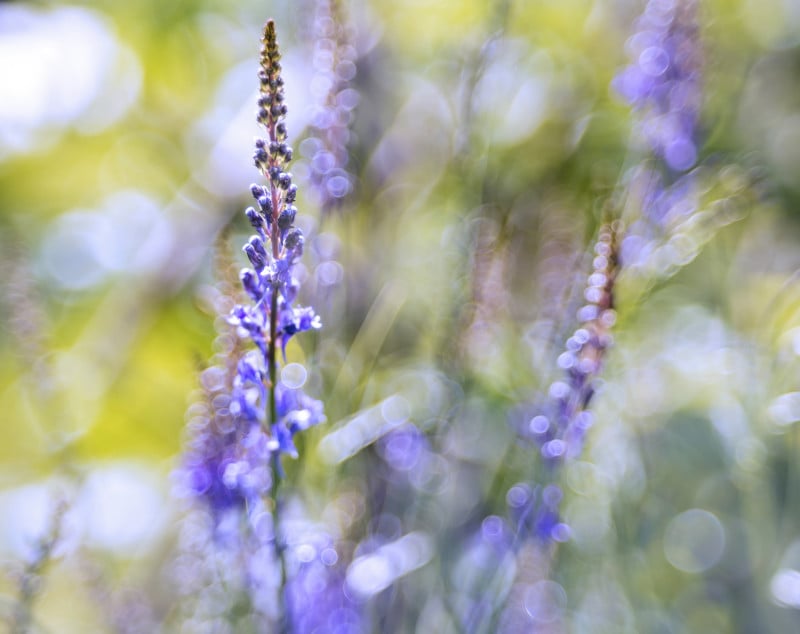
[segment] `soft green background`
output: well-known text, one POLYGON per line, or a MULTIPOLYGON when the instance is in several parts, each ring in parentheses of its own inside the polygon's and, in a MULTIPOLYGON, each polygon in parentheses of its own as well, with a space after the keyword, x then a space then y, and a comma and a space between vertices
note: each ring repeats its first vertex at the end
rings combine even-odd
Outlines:
MULTIPOLYGON (((308 21, 313 2, 184 2, 1 3, 0 17, 0 559, 8 572, 1 586, 11 602, 26 545, 45 529, 55 499, 64 498, 77 509, 67 555, 52 566, 37 606, 38 621, 51 632, 114 631, 102 617, 117 588, 157 599, 158 561, 168 559, 179 506, 170 496, 170 473, 177 463, 198 370, 213 353, 214 315, 206 298, 220 273, 241 266, 250 170, 259 35, 266 17, 275 17, 284 54, 290 137, 297 149, 309 118, 312 49, 308 21), (213 266, 214 248, 233 265, 213 266)), ((414 421, 429 433, 452 473, 441 535, 479 511, 503 513, 506 487, 531 474, 532 452, 515 447, 507 423, 510 408, 545 391, 564 337, 574 326, 569 295, 586 271, 583 255, 624 169, 641 158, 628 150, 630 111, 608 88, 613 75, 628 62, 623 45, 640 4, 631 0, 354 1, 348 7, 358 31, 360 101, 352 150, 358 193, 340 212, 323 220, 301 191, 298 201, 308 235, 306 301, 314 303, 326 327, 291 344, 288 356, 311 369, 310 391, 325 401, 329 424, 306 435, 301 464, 286 465, 313 516, 340 490, 358 490, 372 458, 360 456, 334 468, 316 448, 321 438, 356 413, 398 393, 405 395, 414 421), (342 282, 326 288, 315 282, 315 267, 327 258, 341 264, 342 282), (466 327, 477 318, 487 326, 476 340, 466 327)), ((731 196, 737 221, 698 237, 699 256, 663 278, 621 280, 617 333, 584 459, 567 469, 565 511, 577 535, 562 551, 558 579, 567 591, 570 630, 584 632, 792 632, 800 628, 800 487, 797 422, 800 418, 800 227, 798 223, 800 134, 800 12, 793 2, 702 2, 705 162, 735 182, 709 198, 731 196), (694 572, 680 562, 699 560, 722 545, 714 565, 694 572)), ((411 612, 400 631, 425 631, 411 612)))

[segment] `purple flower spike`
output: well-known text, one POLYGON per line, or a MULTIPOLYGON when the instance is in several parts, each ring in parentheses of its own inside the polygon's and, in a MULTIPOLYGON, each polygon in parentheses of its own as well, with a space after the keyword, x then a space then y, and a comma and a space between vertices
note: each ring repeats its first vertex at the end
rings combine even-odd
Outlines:
POLYGON ((698 25, 696 0, 649 0, 644 12, 634 23, 636 32, 627 40, 626 47, 631 63, 614 78, 612 86, 632 106, 634 143, 649 150, 649 158, 626 174, 625 182, 627 235, 622 248, 628 268, 663 275, 674 271, 684 256, 672 257, 669 250, 661 249, 662 244, 670 239, 678 227, 689 228, 685 223, 696 210, 702 186, 698 181, 702 138, 700 115, 703 98, 702 85, 702 67, 703 57, 698 25))
POLYGON ((303 235, 294 225, 297 212, 294 202, 298 193, 287 166, 292 157, 292 149, 287 145, 286 110, 280 59, 274 24, 271 20, 266 25, 261 55, 260 90, 258 120, 267 132, 267 137, 255 141, 255 163, 268 182, 267 186, 251 185, 250 190, 258 205, 258 211, 250 206, 246 211, 250 224, 259 230, 259 234, 251 237, 243 249, 255 270, 242 273, 243 288, 257 304, 249 308, 235 307, 232 317, 242 335, 249 337, 261 353, 259 362, 263 370, 255 377, 251 364, 240 369, 234 388, 240 403, 247 403, 240 408, 243 423, 262 425, 263 432, 270 440, 268 446, 271 452, 298 455, 291 439, 295 432, 324 420, 319 402, 304 396, 290 403, 280 396, 281 389, 277 376, 276 350, 280 347, 285 362, 287 342, 295 333, 322 326, 313 309, 292 306, 300 286, 294 275, 294 268, 302 255, 303 235), (313 403, 316 416, 306 416, 306 401, 313 403), (259 411, 257 419, 247 416, 250 411, 259 411), (296 425, 297 418, 310 422, 302 426, 296 425))
POLYGON ((205 417, 191 442, 192 448, 185 461, 185 488, 192 496, 205 499, 216 514, 233 506, 256 508, 258 502, 273 492, 276 478, 282 477, 279 458, 282 453, 297 457, 293 436, 325 420, 322 404, 298 389, 287 389, 279 380, 279 349, 285 363, 287 342, 297 333, 321 327, 320 318, 311 307, 293 306, 299 290, 295 269, 302 255, 304 239, 301 230, 295 227, 297 189, 288 170, 293 151, 287 146, 286 110, 279 52, 273 22, 269 21, 265 27, 259 76, 260 90, 257 119, 266 131, 266 138, 255 140, 254 162, 266 180, 266 185, 251 184, 250 192, 258 205, 246 208, 245 214, 256 233, 242 247, 252 268, 243 269, 240 275, 241 286, 252 303, 235 306, 226 321, 237 330, 238 342, 229 352, 231 356, 212 369, 225 379, 215 383, 213 391, 208 391, 205 417))
MULTIPOLYGON (((588 409, 597 388, 598 376, 601 371, 606 352, 612 342, 611 331, 616 319, 614 307, 614 288, 620 265, 619 246, 622 231, 620 223, 601 226, 594 248, 591 271, 583 294, 587 302, 576 314, 580 325, 566 341, 565 350, 557 359, 557 364, 564 373, 563 378, 552 383, 549 390, 549 399, 543 408, 528 418, 520 432, 539 446, 541 456, 552 472, 560 467, 564 462, 580 455, 586 433, 593 423, 592 413, 588 409)), ((548 484, 537 495, 522 485, 516 485, 510 489, 507 499, 512 515, 520 528, 545 542, 564 541, 569 538, 569 527, 561 521, 559 511, 562 495, 561 489, 554 484, 548 484)))

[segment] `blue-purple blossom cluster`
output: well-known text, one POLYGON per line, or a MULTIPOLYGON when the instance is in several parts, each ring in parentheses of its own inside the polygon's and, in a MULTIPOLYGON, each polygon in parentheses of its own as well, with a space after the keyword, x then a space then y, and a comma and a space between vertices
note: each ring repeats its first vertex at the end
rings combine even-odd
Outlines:
POLYGON ((189 485, 193 492, 206 498, 212 508, 221 510, 243 502, 253 503, 270 492, 280 471, 279 455, 298 456, 292 436, 324 420, 322 404, 301 391, 302 381, 283 381, 279 375, 278 348, 285 361, 287 342, 297 333, 321 327, 319 318, 311 308, 294 306, 300 285, 294 273, 303 252, 304 236, 295 225, 297 188, 286 168, 292 156, 284 120, 287 111, 274 24, 271 20, 265 28, 261 58, 258 122, 266 129, 267 137, 256 139, 254 161, 269 183, 265 186, 253 184, 250 190, 257 203, 245 212, 255 232, 243 247, 252 267, 241 270, 240 279, 250 303, 235 305, 227 321, 236 329, 239 340, 250 340, 255 347, 248 350, 242 343, 230 348, 228 359, 204 372, 203 378, 206 401, 204 412, 206 424, 190 443, 188 461, 189 485))
POLYGON ((290 578, 287 584, 286 594, 291 624, 291 631, 295 634, 359 634, 365 631, 362 606, 346 590, 346 565, 332 536, 324 530, 307 522, 298 522, 286 527, 290 536, 288 546, 288 563, 290 578))
POLYGON ((233 328, 227 321, 227 315, 235 302, 234 298, 238 293, 232 274, 226 275, 231 268, 228 258, 218 249, 216 267, 220 275, 218 283, 209 289, 209 294, 206 298, 210 312, 217 316, 215 324, 218 334, 214 342, 216 353, 208 367, 200 373, 200 389, 197 397, 187 411, 187 437, 180 474, 183 491, 193 497, 203 499, 218 521, 224 512, 237 506, 242 498, 235 488, 227 486, 225 480, 228 465, 239 462, 242 454, 243 428, 238 424, 230 408, 238 358, 242 353, 242 341, 236 336, 233 328))
POLYGON ((293 435, 325 420, 321 403, 302 392, 306 371, 298 363, 281 367, 280 356, 285 363, 287 342, 297 333, 320 327, 320 320, 311 308, 295 306, 299 285, 295 271, 303 252, 304 236, 295 225, 297 189, 287 168, 292 156, 285 125, 286 107, 274 23, 266 24, 261 59, 258 121, 268 134, 255 142, 254 162, 267 180, 267 185, 250 186, 256 205, 245 212, 255 233, 242 248, 251 264, 238 276, 249 303, 233 305, 233 295, 242 296, 223 281, 215 308, 230 310, 217 342, 218 353, 212 365, 201 374, 202 398, 190 408, 190 436, 184 460, 184 484, 192 496, 206 502, 201 507, 214 521, 193 528, 185 556, 194 571, 207 567, 207 575, 185 575, 177 570, 185 594, 198 597, 198 609, 184 624, 188 631, 207 631, 209 627, 228 632, 230 613, 238 602, 247 606, 244 615, 260 631, 355 631, 358 614, 342 591, 343 567, 331 538, 317 531, 301 530, 308 522, 294 524, 291 535, 277 524, 281 505, 276 494, 282 453, 297 456, 293 435), (227 573, 221 585, 217 568, 224 560, 227 573), (323 611, 304 609, 311 602, 323 611))
POLYGON ((305 395, 299 387, 293 388, 279 380, 276 354, 279 346, 284 357, 288 340, 297 333, 321 327, 319 318, 310 307, 293 307, 300 285, 293 272, 303 252, 304 237, 300 229, 295 227, 297 186, 292 183, 292 175, 286 169, 294 151, 286 144, 287 132, 284 118, 287 112, 274 22, 269 21, 265 29, 261 58, 258 122, 267 130, 267 138, 256 139, 254 163, 269 182, 267 186, 251 185, 251 192, 257 204, 245 212, 255 232, 243 248, 252 266, 241 271, 241 284, 253 303, 234 307, 230 321, 257 346, 239 359, 231 409, 235 417, 248 423, 247 445, 261 457, 264 452, 297 454, 292 438, 297 433, 324 420, 321 404, 305 395))
POLYGON ((245 520, 240 514, 227 514, 218 526, 212 527, 205 516, 209 509, 199 508, 185 518, 179 537, 181 554, 172 565, 172 580, 180 596, 182 613, 176 614, 181 632, 198 633, 211 632, 231 633, 243 631, 263 633, 285 631, 295 634, 354 634, 366 631, 363 606, 346 591, 347 547, 322 527, 310 521, 297 509, 288 508, 290 517, 284 517, 284 531, 287 535, 283 556, 286 560, 287 576, 284 592, 280 592, 280 563, 274 547, 276 529, 273 516, 264 509, 249 512, 245 520))
POLYGON ((697 138, 702 97, 700 72, 701 60, 693 0, 650 0, 644 12, 635 23, 636 32, 625 44, 633 63, 615 78, 614 87, 639 113, 638 130, 653 152, 672 172, 684 172, 696 164, 698 156, 697 138))
POLYGON ((348 168, 349 154, 348 146, 351 140, 350 128, 359 99, 359 93, 351 86, 356 74, 356 50, 353 44, 353 33, 345 18, 341 0, 318 0, 313 25, 315 43, 313 61, 315 73, 312 83, 312 91, 318 102, 312 114, 312 135, 301 144, 302 155, 308 160, 310 180, 323 212, 331 211, 349 195, 353 188, 353 177, 348 168))
POLYGON ((189 431, 191 435, 187 443, 184 455, 184 471, 187 487, 190 493, 206 501, 210 509, 218 514, 234 507, 244 499, 252 497, 264 486, 269 487, 271 482, 268 465, 266 469, 256 470, 251 455, 246 462, 253 464, 254 468, 248 477, 248 492, 243 491, 241 487, 232 483, 231 478, 237 469, 234 465, 242 464, 247 450, 243 441, 243 431, 230 411, 232 384, 236 368, 222 364, 210 366, 200 375, 203 398, 190 407, 189 431))

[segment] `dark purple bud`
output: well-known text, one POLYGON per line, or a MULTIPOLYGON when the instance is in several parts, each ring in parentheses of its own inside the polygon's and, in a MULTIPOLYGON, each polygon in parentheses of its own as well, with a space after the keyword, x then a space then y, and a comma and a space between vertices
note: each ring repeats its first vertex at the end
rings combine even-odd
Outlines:
POLYGON ((298 332, 298 328, 294 322, 287 322, 283 327, 283 332, 286 336, 290 337, 298 332))
POLYGON ((279 175, 278 179, 278 184, 280 188, 284 189, 288 189, 292 183, 292 177, 291 173, 284 172, 279 175))
POLYGON ((286 161, 291 161, 293 156, 293 151, 291 147, 287 146, 285 146, 283 153, 284 157, 286 161))
POLYGON ((251 184, 250 189, 252 196, 257 200, 262 196, 266 195, 264 188, 259 185, 255 184, 251 184))
POLYGON ((243 248, 244 253, 245 252, 253 266, 257 271, 261 271, 266 266, 267 256, 264 244, 258 236, 253 236, 243 248))
POLYGON ((279 217, 278 222, 278 227, 282 230, 286 230, 290 228, 294 221, 296 216, 297 209, 293 206, 289 205, 282 211, 279 217))
POLYGON ((279 167, 275 166, 274 166, 269 169, 269 176, 272 181, 277 182, 281 174, 281 171, 279 167))
POLYGON ((258 167, 259 164, 265 164, 268 160, 268 155, 264 148, 256 148, 256 150, 254 153, 254 161, 258 167))
POLYGON ((251 244, 257 252, 261 257, 266 258, 267 256, 267 251, 263 241, 260 236, 254 235, 249 239, 248 244, 251 244))
POLYGON ((280 136, 285 136, 287 133, 287 131, 285 123, 281 122, 276 125, 276 133, 280 136))
POLYGON ((270 110, 271 115, 276 118, 282 115, 282 108, 285 108, 285 106, 281 106, 277 104, 273 104, 270 110))
POLYGON ((240 277, 244 289, 254 300, 258 300, 261 295, 261 290, 258 275, 253 271, 249 269, 244 269, 241 273, 240 277))
POLYGON ((253 207, 249 207, 244 211, 251 225, 255 229, 260 231, 263 230, 263 218, 253 207))
POLYGON ((270 197, 265 194, 260 196, 257 201, 259 206, 262 211, 266 216, 269 221, 272 211, 272 202, 270 197))
POLYGON ((285 198, 286 202, 290 204, 295 202, 296 198, 297 190, 297 186, 293 184, 287 189, 285 198))
POLYGON ((266 108, 272 104, 272 94, 264 94, 259 98, 258 102, 258 106, 262 108, 266 108))
POLYGON ((299 256, 301 254, 304 242, 304 237, 302 232, 299 228, 294 228, 288 232, 284 240, 285 249, 297 251, 299 256))

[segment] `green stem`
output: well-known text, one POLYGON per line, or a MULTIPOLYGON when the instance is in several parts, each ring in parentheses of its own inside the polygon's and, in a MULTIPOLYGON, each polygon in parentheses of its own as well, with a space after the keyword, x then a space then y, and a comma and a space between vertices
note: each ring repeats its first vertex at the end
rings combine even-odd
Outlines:
POLYGON ((286 586, 287 579, 285 555, 286 548, 281 528, 281 516, 282 506, 279 496, 280 474, 279 454, 275 453, 271 460, 272 465, 272 479, 271 496, 273 504, 273 520, 274 540, 276 557, 279 563, 280 574, 279 595, 279 601, 280 609, 278 631, 282 634, 292 634, 292 628, 287 599, 286 586))
MULTIPOLYGON (((275 553, 279 563, 280 571, 280 583, 279 587, 281 611, 279 618, 279 633, 284 634, 291 634, 292 630, 286 595, 286 583, 287 579, 285 555, 285 545, 281 530, 281 509, 282 505, 279 496, 279 489, 282 477, 280 461, 280 449, 277 449, 271 459, 272 481, 270 495, 272 501, 273 513, 275 553)), ((277 380, 277 372, 276 351, 278 298, 279 288, 277 284, 273 288, 270 309, 270 335, 268 351, 269 400, 268 404, 270 433, 274 434, 274 426, 277 422, 276 388, 277 380)))

